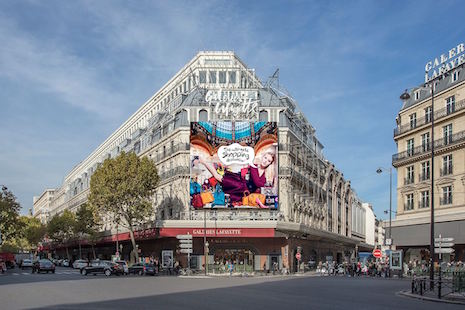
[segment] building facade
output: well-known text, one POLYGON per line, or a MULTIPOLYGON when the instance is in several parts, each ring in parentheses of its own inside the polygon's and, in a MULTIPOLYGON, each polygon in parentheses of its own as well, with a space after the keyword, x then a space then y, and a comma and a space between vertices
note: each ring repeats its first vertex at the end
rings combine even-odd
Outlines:
POLYGON ((49 218, 51 203, 54 197, 55 191, 54 189, 47 189, 39 196, 37 196, 33 197, 33 205, 32 216, 39 219, 43 224, 47 223, 49 219, 49 218))
MULTIPOLYGON (((248 68, 234 52, 200 52, 144 104, 89 156, 69 172, 60 188, 56 189, 50 205, 50 215, 58 214, 67 209, 75 211, 88 198, 91 175, 105 159, 114 157, 123 151, 149 157, 156 163, 160 177, 159 187, 153 197, 154 214, 136 234, 139 250, 143 256, 160 256, 164 261, 167 257, 178 259, 185 265, 187 256, 179 251, 176 236, 180 234, 191 234, 194 238, 191 265, 200 269, 205 262, 203 237, 207 238, 209 248, 208 264, 231 259, 248 269, 257 270, 269 269, 274 265, 292 270, 297 270, 296 253, 301 253, 302 262, 333 260, 340 262, 354 258, 355 250, 359 244, 365 242, 365 235, 360 222, 355 229, 351 221, 362 213, 354 216, 353 205, 361 204, 350 184, 336 167, 323 156, 323 144, 318 140, 315 129, 299 109, 296 102, 285 90, 278 86, 276 75, 265 83, 259 80, 253 69, 248 68), (268 122, 276 124, 278 172, 279 207, 267 209, 247 208, 196 209, 192 207, 190 185, 192 168, 191 147, 191 123, 197 123, 208 129, 211 121, 230 122, 230 131, 222 134, 228 133, 237 138, 239 122, 268 122), (238 119, 229 117, 224 107, 244 103, 246 97, 250 114, 238 119)), ((107 217, 103 228, 105 236, 100 245, 102 253, 115 253, 115 240, 122 244, 122 256, 128 257, 130 249, 128 232, 119 230, 107 217)), ((245 139, 254 138, 249 132, 245 139)), ((206 131, 206 138, 212 139, 211 135, 206 131)))
POLYGON ((392 164, 397 170, 397 216, 392 222, 392 232, 393 244, 398 248, 404 249, 406 260, 429 260, 431 196, 431 177, 432 173, 431 147, 434 142, 434 193, 435 237, 455 237, 455 253, 450 256, 446 254, 445 259, 465 260, 465 92, 465 73, 462 67, 457 67, 442 78, 436 78, 426 85, 415 88, 409 92, 410 98, 405 101, 396 118, 397 126, 394 131, 394 139, 398 148, 398 153, 393 155, 392 164), (432 108, 431 87, 434 87, 434 112, 432 108), (432 138, 432 118, 434 114, 434 140, 432 138))

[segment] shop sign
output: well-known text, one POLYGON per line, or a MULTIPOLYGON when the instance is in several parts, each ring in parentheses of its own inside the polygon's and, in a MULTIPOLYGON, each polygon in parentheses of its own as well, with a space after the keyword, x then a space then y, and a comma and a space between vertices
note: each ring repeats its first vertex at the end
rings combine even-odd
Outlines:
POLYGON ((254 120, 258 118, 258 109, 259 99, 257 90, 238 90, 217 89, 213 90, 210 90, 206 93, 205 100, 212 109, 212 120, 254 120))
POLYGON ((175 237, 180 234, 190 234, 194 237, 202 237, 205 235, 208 237, 275 237, 274 228, 219 228, 215 229, 213 228, 209 229, 197 228, 160 228, 159 231, 161 237, 175 237))
POLYGON ((459 66, 465 62, 465 44, 461 43, 447 52, 426 63, 425 68, 425 83, 430 81, 440 76, 441 76, 459 66))

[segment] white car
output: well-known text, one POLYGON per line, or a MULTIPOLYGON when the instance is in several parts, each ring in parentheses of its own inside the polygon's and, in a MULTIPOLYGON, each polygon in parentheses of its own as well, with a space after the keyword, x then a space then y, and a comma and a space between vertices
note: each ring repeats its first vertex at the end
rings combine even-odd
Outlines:
POLYGON ((28 267, 32 268, 33 267, 33 263, 31 259, 23 259, 21 263, 21 269, 28 268, 28 267))
POLYGON ((80 269, 88 266, 88 262, 85 260, 77 260, 73 262, 73 268, 76 269, 80 269))
POLYGON ((62 265, 63 263, 63 267, 69 267, 69 262, 66 258, 64 261, 63 259, 62 265))

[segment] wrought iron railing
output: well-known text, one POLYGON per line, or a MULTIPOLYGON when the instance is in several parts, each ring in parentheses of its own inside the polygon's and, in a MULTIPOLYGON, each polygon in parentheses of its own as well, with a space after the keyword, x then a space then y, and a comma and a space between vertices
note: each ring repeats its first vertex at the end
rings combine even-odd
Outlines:
MULTIPOLYGON (((440 119, 444 117, 458 112, 465 109, 465 98, 455 103, 454 107, 451 106, 442 108, 434 112, 434 117, 435 121, 440 119)), ((401 134, 405 133, 428 123, 431 123, 431 117, 426 115, 417 119, 415 126, 414 126, 409 122, 405 124, 401 125, 394 129, 394 136, 397 136, 401 134)))
MULTIPOLYGON (((435 150, 439 151, 443 147, 453 145, 465 141, 465 131, 462 131, 452 135, 447 139, 441 138, 434 141, 435 150)), ((428 147, 426 152, 424 146, 417 146, 416 148, 410 149, 406 151, 395 154, 392 157, 393 164, 401 160, 411 157, 417 156, 428 153, 432 148, 428 147)))

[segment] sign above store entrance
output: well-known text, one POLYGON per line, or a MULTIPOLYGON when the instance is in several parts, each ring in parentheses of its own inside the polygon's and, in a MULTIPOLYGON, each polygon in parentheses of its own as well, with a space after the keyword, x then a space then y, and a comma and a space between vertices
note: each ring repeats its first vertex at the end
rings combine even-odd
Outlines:
POLYGON ((426 63, 425 68, 425 83, 426 83, 452 70, 465 63, 465 44, 461 43, 447 52, 437 57, 433 60, 426 63))
POLYGON ((211 117, 210 121, 221 120, 258 120, 258 112, 259 96, 257 90, 243 90, 215 89, 213 90, 208 90, 205 96, 205 100, 212 109, 211 117))

